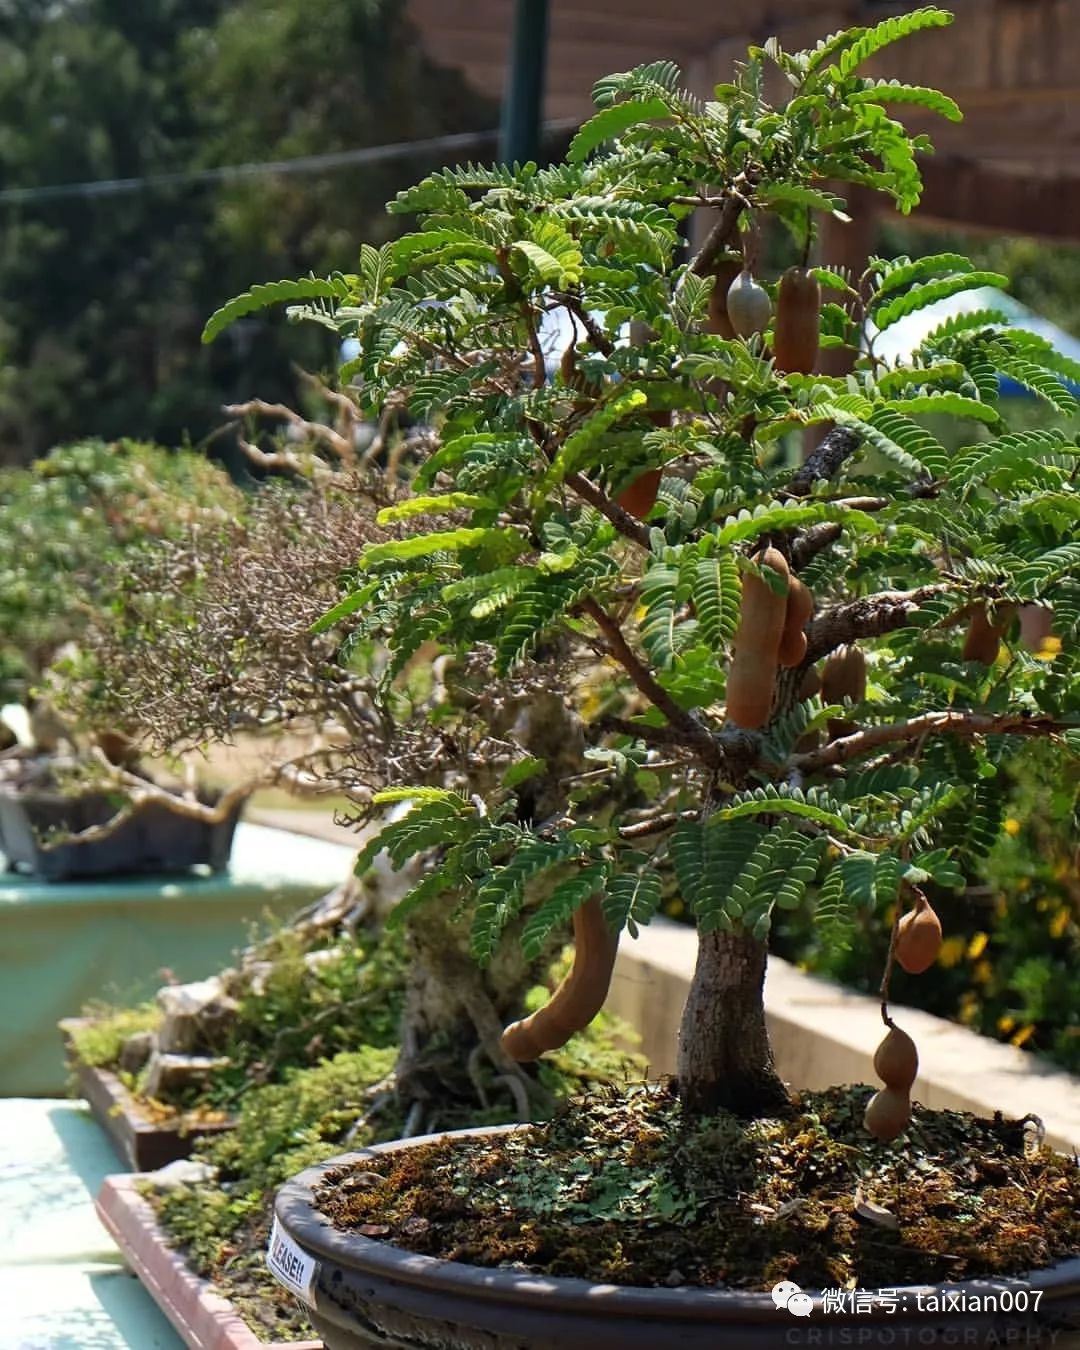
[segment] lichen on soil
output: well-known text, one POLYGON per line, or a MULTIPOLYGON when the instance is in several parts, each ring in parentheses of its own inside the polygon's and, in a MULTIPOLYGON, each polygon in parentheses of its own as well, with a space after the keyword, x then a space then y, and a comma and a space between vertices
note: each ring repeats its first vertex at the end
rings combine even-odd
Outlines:
POLYGON ((1080 1253, 1080 1160, 1041 1147, 1025 1122, 916 1107, 912 1127, 893 1144, 879 1144, 866 1133, 861 1119, 872 1088, 859 1086, 798 1094, 789 1118, 746 1121, 725 1113, 690 1119, 667 1087, 643 1085, 603 1091, 567 1104, 553 1120, 496 1137, 445 1140, 367 1159, 329 1174, 315 1201, 336 1226, 441 1259, 626 1285, 724 1287, 765 1291, 784 1278, 810 1288, 877 1288, 1026 1272, 1080 1253))

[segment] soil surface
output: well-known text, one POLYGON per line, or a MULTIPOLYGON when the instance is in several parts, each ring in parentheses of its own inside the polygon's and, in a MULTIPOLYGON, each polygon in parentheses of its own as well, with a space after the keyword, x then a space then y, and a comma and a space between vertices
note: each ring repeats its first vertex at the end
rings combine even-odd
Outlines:
POLYGON ((412 1251, 485 1267, 502 1267, 639 1287, 717 1286, 766 1291, 783 1278, 809 1288, 878 1288, 1025 1272, 1080 1254, 1080 1163, 1039 1145, 1037 1124, 915 1107, 913 1125, 894 1144, 879 1144, 863 1129, 862 1116, 872 1089, 862 1086, 797 1095, 789 1118, 746 1121, 727 1114, 689 1120, 667 1087, 645 1086, 601 1092, 569 1104, 554 1120, 495 1138, 444 1141, 372 1159, 332 1174, 317 1195, 317 1205, 338 1226, 412 1251))

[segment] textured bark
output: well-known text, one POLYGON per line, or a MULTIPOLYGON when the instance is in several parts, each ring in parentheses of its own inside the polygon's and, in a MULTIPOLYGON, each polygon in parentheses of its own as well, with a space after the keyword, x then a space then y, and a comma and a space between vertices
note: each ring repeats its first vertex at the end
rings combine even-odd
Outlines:
POLYGON ((701 935, 696 968, 681 1023, 678 1063, 679 1093, 690 1110, 699 1114, 724 1109, 750 1117, 788 1111, 791 1102, 775 1070, 764 1015, 763 988, 767 948, 747 934, 716 932, 701 935))

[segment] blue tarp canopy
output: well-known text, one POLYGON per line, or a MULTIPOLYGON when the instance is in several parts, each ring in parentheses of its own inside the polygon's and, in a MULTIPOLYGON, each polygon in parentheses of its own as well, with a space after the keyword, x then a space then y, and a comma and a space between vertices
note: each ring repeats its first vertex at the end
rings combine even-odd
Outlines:
MULTIPOLYGON (((993 287, 980 287, 945 298, 899 320, 885 331, 874 336, 874 351, 891 365, 900 360, 907 361, 918 346, 934 329, 951 317, 979 310, 995 310, 1004 315, 1012 326, 1025 329, 1045 339, 1062 355, 1080 363, 1080 340, 1006 293, 993 287)), ((1002 375, 999 379, 1002 396, 1035 397, 1027 389, 1008 377, 1002 375)), ((1080 384, 1063 376, 1058 376, 1072 393, 1080 398, 1080 384)))

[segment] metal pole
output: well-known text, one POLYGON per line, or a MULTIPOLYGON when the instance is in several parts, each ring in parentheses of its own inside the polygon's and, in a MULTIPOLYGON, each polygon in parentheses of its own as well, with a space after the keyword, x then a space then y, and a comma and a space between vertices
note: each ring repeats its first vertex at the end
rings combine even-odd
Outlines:
POLYGON ((499 151, 500 162, 509 164, 536 159, 539 147, 547 50, 548 0, 515 0, 512 40, 502 111, 499 151))

